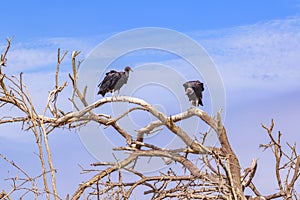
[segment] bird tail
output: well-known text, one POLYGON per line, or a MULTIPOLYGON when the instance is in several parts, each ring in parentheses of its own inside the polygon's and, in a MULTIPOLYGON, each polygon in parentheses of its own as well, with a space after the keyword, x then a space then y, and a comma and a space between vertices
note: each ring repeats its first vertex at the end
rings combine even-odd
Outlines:
POLYGON ((100 93, 104 98, 105 94, 105 91, 101 90, 99 90, 97 94, 99 95, 100 93))
POLYGON ((202 100, 203 99, 199 98, 198 103, 199 104, 202 106, 203 106, 202 100))

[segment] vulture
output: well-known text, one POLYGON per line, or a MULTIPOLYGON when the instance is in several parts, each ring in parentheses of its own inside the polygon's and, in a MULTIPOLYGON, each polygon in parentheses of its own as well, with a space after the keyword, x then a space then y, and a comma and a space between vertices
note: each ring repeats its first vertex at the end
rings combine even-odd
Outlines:
POLYGON ((104 97, 106 93, 111 92, 113 95, 115 91, 118 91, 118 95, 119 95, 120 89, 123 85, 127 83, 129 75, 129 71, 133 71, 132 70, 129 66, 126 66, 124 70, 125 71, 116 72, 118 71, 112 70, 106 73, 106 75, 103 80, 98 86, 99 88, 98 95, 100 94, 104 97))
POLYGON ((183 84, 183 86, 185 90, 187 97, 188 95, 189 100, 193 106, 194 106, 198 107, 199 105, 203 106, 202 99, 202 93, 204 90, 204 88, 203 83, 197 80, 195 81, 189 81, 183 84))

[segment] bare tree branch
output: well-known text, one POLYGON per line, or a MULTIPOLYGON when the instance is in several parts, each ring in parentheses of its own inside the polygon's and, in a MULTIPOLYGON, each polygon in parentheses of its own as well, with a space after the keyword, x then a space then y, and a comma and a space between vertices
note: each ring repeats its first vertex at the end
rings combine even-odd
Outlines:
MULTIPOLYGON (((127 96, 107 97, 90 104, 86 101, 86 95, 89 88, 78 88, 77 82, 78 78, 78 70, 82 62, 76 60, 81 51, 74 51, 71 56, 71 71, 68 81, 60 83, 59 79, 60 67, 68 52, 61 53, 58 48, 57 57, 57 62, 54 87, 50 89, 47 100, 42 113, 38 113, 35 105, 33 104, 29 90, 23 82, 23 72, 16 76, 9 76, 2 72, 7 61, 6 57, 10 47, 10 40, 7 38, 8 46, 1 56, 0 65, 0 109, 4 109, 9 106, 18 109, 18 114, 0 116, 0 124, 12 124, 21 123, 23 131, 31 131, 36 141, 41 172, 33 178, 21 168, 0 153, 0 157, 23 175, 21 178, 12 177, 5 180, 12 183, 12 188, 10 192, 3 190, 0 194, 0 199, 12 199, 14 191, 24 191, 20 199, 32 192, 37 200, 42 193, 48 199, 62 199, 58 194, 56 182, 56 171, 52 160, 51 147, 48 140, 52 135, 53 131, 60 128, 76 129, 86 125, 92 121, 98 123, 100 128, 110 127, 118 134, 123 137, 127 145, 113 148, 114 151, 121 151, 128 154, 127 158, 113 162, 100 162, 91 164, 92 169, 86 170, 82 168, 84 173, 93 173, 93 176, 79 185, 71 198, 73 200, 81 198, 90 199, 104 199, 108 197, 112 199, 131 199, 138 187, 143 189, 145 195, 151 196, 152 199, 224 199, 228 200, 261 199, 275 199, 281 197, 285 199, 300 199, 295 187, 299 184, 299 176, 300 158, 297 152, 296 145, 282 144, 282 133, 274 134, 274 119, 269 127, 261 125, 266 131, 269 138, 269 143, 260 145, 265 150, 270 148, 275 160, 274 169, 279 190, 270 195, 263 195, 255 184, 254 179, 258 168, 257 159, 253 159, 251 165, 242 172, 238 157, 231 147, 226 130, 221 121, 220 111, 215 119, 197 107, 169 116, 158 110, 145 100, 127 96), (219 144, 215 146, 204 146, 208 132, 199 131, 202 135, 187 132, 176 123, 192 117, 196 117, 207 124, 210 130, 217 134, 219 144), (136 138, 117 122, 136 111, 141 111, 146 114, 150 114, 155 120, 138 129, 136 138), (182 141, 185 147, 171 148, 165 148, 150 142, 144 142, 144 134, 152 134, 162 129, 168 131, 182 141), (163 169, 152 175, 147 175, 136 169, 135 165, 141 157, 150 159, 154 157, 172 161, 168 169, 163 169), (95 109, 111 103, 132 103, 135 106, 112 118, 108 113, 96 113, 95 109), (72 87, 73 92, 69 100, 76 110, 69 111, 59 107, 57 103, 68 84, 72 87), (36 179, 41 179, 43 183, 42 189, 37 189, 36 179), (124 172, 134 175, 130 179, 124 172), (245 194, 245 191, 251 191, 252 195, 245 194)), ((158 133, 158 137, 163 137, 162 133, 158 133)))

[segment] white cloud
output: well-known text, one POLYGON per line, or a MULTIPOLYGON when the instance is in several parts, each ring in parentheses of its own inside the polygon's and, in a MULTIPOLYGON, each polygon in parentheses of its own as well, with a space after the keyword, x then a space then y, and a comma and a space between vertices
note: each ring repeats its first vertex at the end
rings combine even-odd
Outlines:
MULTIPOLYGON (((300 34, 300 16, 288 19, 257 23, 258 24, 200 33, 196 31, 190 34, 202 45, 203 45, 217 65, 225 84, 228 96, 239 101, 246 100, 249 96, 254 97, 261 95, 265 95, 264 91, 268 90, 268 94, 272 94, 279 95, 287 90, 287 92, 299 89, 299 84, 297 84, 300 78, 300 71, 298 65, 300 62, 300 34), (241 95, 234 91, 246 91, 241 95)), ((24 79, 28 79, 32 95, 40 102, 40 94, 47 94, 52 86, 49 82, 53 80, 57 57, 57 47, 63 50, 70 50, 64 64, 65 71, 71 70, 70 59, 72 50, 82 50, 82 58, 100 42, 104 40, 103 36, 96 36, 88 38, 48 38, 17 43, 12 43, 12 48, 8 55, 8 67, 5 69, 15 74, 25 70, 24 79), (37 91, 37 95, 33 94, 37 91)), ((172 56, 161 56, 166 55, 164 51, 164 54, 158 55, 156 59, 162 59, 161 63, 175 68, 181 73, 186 73, 187 77, 195 78, 192 73, 185 69, 190 66, 184 61, 172 56)), ((136 56, 129 57, 131 62, 140 64, 143 62, 140 58, 144 56, 137 53, 136 56)), ((160 51, 151 51, 145 55, 153 56, 160 51)), ((0 50, 4 50, 6 42, 2 42, 0 46, 0 50)), ((101 53, 110 55, 112 48, 107 51, 101 53)), ((62 76, 67 80, 68 76, 62 76)))
MULTIPOLYGON (((255 157, 255 153, 249 154, 252 148, 247 149, 248 144, 240 146, 246 141, 256 142, 246 139, 260 140, 261 135, 257 134, 253 138, 253 134, 260 132, 259 125, 260 119, 266 119, 278 115, 280 127, 288 127, 287 134, 293 134, 294 127, 290 116, 300 116, 296 108, 298 101, 289 101, 295 96, 290 92, 299 88, 300 72, 299 68, 300 58, 300 17, 259 23, 252 25, 202 33, 192 32, 192 37, 205 47, 217 65, 225 83, 229 98, 235 101, 228 101, 231 106, 235 106, 235 113, 231 110, 227 124, 229 136, 231 136, 233 145, 243 157, 244 163, 248 164, 252 156, 255 157), (264 101, 250 101, 248 97, 254 98, 259 95, 265 95, 265 91, 277 95, 277 98, 271 98, 264 101), (249 101, 253 107, 237 106, 236 101, 249 101), (286 88, 291 95, 282 100, 280 96, 286 88), (236 94, 237 90, 243 91, 236 94), (244 126, 248 126, 246 131, 244 126), (229 127, 237 127, 234 129, 229 127)), ((29 88, 34 101, 38 106, 38 111, 41 112, 46 102, 48 91, 53 88, 54 78, 54 72, 56 64, 58 46, 64 50, 69 50, 69 56, 65 62, 66 70, 70 70, 70 54, 72 50, 79 50, 83 52, 82 57, 101 41, 96 38, 50 38, 13 44, 8 56, 8 67, 4 69, 13 73, 25 71, 24 82, 29 88)), ((0 138, 17 141, 24 141, 24 136, 18 127, 11 129, 10 125, 0 127, 0 138)), ((188 64, 179 59, 164 60, 162 64, 177 67, 179 72, 191 73, 184 70, 188 64)), ((63 100, 61 103, 64 108, 71 109, 69 103, 66 99, 70 96, 69 88, 61 96, 63 100)), ((76 146, 72 152, 85 152, 77 150, 81 143, 77 141, 76 146)), ((5 48, 5 43, 0 43, 1 54, 5 48)), ((114 52, 108 51, 100 53, 109 56, 114 52)), ((67 78, 67 74, 62 74, 62 81, 67 78)), ((291 143, 294 139, 294 135, 290 135, 291 143)), ((61 148, 66 143, 57 145, 61 148)), ((142 60, 138 60, 141 66, 142 60)), ((60 134, 54 134, 55 138, 60 134)), ((265 187, 264 182, 260 185, 265 187)), ((69 134, 67 139, 69 143, 69 134)))
POLYGON ((29 49, 21 48, 23 49, 18 49, 11 51, 8 57, 8 67, 11 67, 19 71, 36 69, 39 68, 43 68, 47 66, 55 64, 56 56, 56 55, 55 51, 53 51, 46 49, 40 50, 42 49, 29 49))
MULTIPOLYGON (((14 43, 14 38, 11 44, 11 48, 7 56, 8 61, 7 62, 8 71, 14 73, 23 71, 35 71, 39 72, 52 69, 55 69, 57 62, 57 51, 59 47, 61 50, 61 54, 67 51, 69 52, 67 57, 65 57, 65 62, 70 64, 71 52, 77 50, 79 50, 83 53, 79 56, 82 58, 94 47, 95 43, 96 37, 92 39, 86 38, 59 38, 49 38, 39 39, 22 42, 18 42, 14 43)), ((0 46, 1 53, 5 50, 6 44, 2 43, 0 46)))
MULTIPOLYGON (((244 76, 249 78, 264 79, 274 79, 283 77, 296 78, 300 77, 300 70, 295 70, 300 60, 299 54, 300 48, 300 17, 287 18, 289 19, 268 21, 250 25, 219 30, 215 30, 203 32, 195 31, 190 34, 194 40, 194 38, 202 45, 203 45, 215 61, 224 74, 228 71, 238 71, 244 76)), ((83 56, 88 54, 92 49, 106 38, 103 36, 94 36, 87 38, 66 38, 62 37, 50 38, 46 38, 17 43, 12 42, 12 48, 8 56, 9 60, 9 64, 22 69, 37 69, 56 64, 57 48, 70 51, 79 50, 83 51, 83 56)), ((99 52, 104 55, 110 55, 114 49, 108 49, 106 52, 99 52)), ((1 42, 0 49, 2 52, 5 47, 5 42, 1 42)))
POLYGON ((299 62, 300 64, 300 42, 300 16, 288 19, 257 23, 257 24, 204 33, 196 34, 200 41, 206 48, 218 66, 228 87, 238 89, 245 87, 253 86, 270 87, 275 86, 279 81, 282 88, 293 86, 297 83, 300 77, 299 62))

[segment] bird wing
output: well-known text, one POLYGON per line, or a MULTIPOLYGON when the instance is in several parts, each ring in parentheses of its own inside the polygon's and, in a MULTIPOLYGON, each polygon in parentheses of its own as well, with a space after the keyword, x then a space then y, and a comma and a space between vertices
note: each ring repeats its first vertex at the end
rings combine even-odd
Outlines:
POLYGON ((120 72, 117 72, 116 74, 115 72, 110 80, 110 89, 112 90, 117 88, 115 88, 116 86, 119 82, 121 78, 121 76, 120 72))
POLYGON ((204 90, 203 83, 202 83, 199 81, 198 81, 194 83, 192 87, 195 92, 195 96, 196 95, 198 99, 198 103, 203 106, 202 99, 202 93, 204 90))
POLYGON ((201 97, 202 99, 202 91, 204 91, 203 82, 202 84, 199 80, 198 82, 193 83, 192 87, 196 94, 198 98, 201 97))
POLYGON ((98 85, 98 87, 102 87, 101 86, 108 83, 113 75, 116 73, 119 73, 117 71, 113 70, 112 70, 108 72, 107 71, 106 75, 102 81, 102 83, 101 81, 98 85))
POLYGON ((102 96, 106 95, 104 94, 111 91, 115 89, 114 88, 120 78, 120 77, 119 73, 113 70, 109 72, 108 72, 101 83, 98 85, 99 89, 98 94, 102 94, 102 96))
POLYGON ((186 90, 188 87, 188 82, 187 82, 183 84, 184 89, 186 90))
POLYGON ((119 78, 116 84, 115 85, 115 90, 119 90, 123 85, 127 83, 128 79, 128 76, 126 76, 125 72, 118 72, 119 78))
POLYGON ((109 90, 113 90, 120 79, 121 77, 119 73, 117 72, 118 73, 109 74, 107 77, 107 82, 106 80, 103 84, 103 87, 108 89, 109 90))
POLYGON ((183 85, 186 91, 188 89, 186 88, 191 88, 195 91, 194 92, 193 94, 187 95, 190 101, 195 99, 196 98, 198 99, 198 103, 203 106, 202 99, 202 91, 204 91, 204 88, 203 83, 199 82, 201 81, 195 80, 197 81, 189 81, 183 84, 183 85))
POLYGON ((110 71, 105 74, 107 75, 117 73, 119 73, 117 71, 113 70, 110 71))

